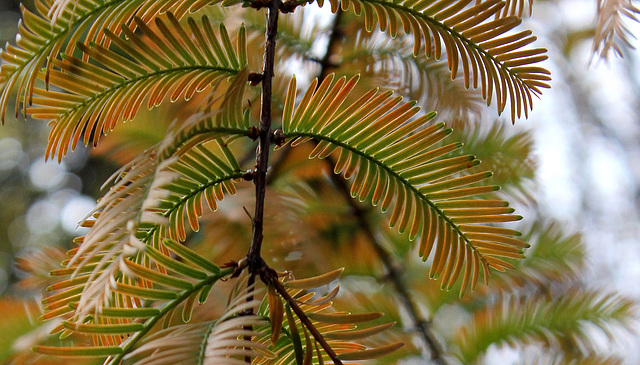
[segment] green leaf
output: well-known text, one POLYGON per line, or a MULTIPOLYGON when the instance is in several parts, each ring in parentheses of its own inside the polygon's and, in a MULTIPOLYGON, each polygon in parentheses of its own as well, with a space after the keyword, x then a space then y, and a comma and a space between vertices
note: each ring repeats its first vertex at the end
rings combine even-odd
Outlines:
POLYGON ((185 246, 173 240, 169 239, 165 239, 163 243, 166 247, 178 255, 210 272, 215 274, 220 272, 220 268, 192 250, 185 246))
POLYGON ((304 352, 301 341, 298 328, 289 304, 287 302, 285 306, 286 315, 289 327, 290 338, 292 342, 295 355, 296 363, 298 365, 303 365, 304 352))
POLYGON ((143 324, 138 323, 124 324, 109 324, 105 325, 89 324, 82 324, 65 321, 63 323, 65 328, 72 330, 79 333, 92 334, 129 334, 140 331, 144 328, 143 324))
POLYGON ((126 263, 128 269, 132 271, 135 275, 151 281, 158 284, 177 288, 187 290, 193 289, 193 285, 189 282, 185 280, 181 279, 168 275, 162 274, 158 272, 137 264, 129 260, 125 260, 125 265, 126 263))
POLYGON ((156 308, 102 308, 100 315, 105 317, 124 318, 146 318, 153 317, 159 315, 161 311, 156 308))
POLYGON ((175 299, 179 296, 174 291, 155 289, 148 289, 136 286, 124 284, 119 283, 114 291, 124 294, 147 299, 152 300, 170 300, 175 299))
POLYGON ((41 346, 32 347, 34 351, 41 354, 57 356, 66 356, 73 357, 78 356, 85 357, 102 357, 120 354, 124 351, 119 346, 99 347, 63 347, 41 346))
POLYGON ((191 267, 173 259, 161 253, 152 247, 147 247, 145 251, 147 255, 160 264, 169 269, 177 273, 196 279, 201 280, 206 279, 207 274, 197 269, 191 267))

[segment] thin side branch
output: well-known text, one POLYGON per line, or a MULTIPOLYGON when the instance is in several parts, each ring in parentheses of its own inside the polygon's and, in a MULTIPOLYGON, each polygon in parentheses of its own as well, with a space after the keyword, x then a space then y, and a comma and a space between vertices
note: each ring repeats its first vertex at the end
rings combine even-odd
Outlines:
MULTIPOLYGON (((334 174, 330 174, 333 183, 342 193, 357 221, 358 225, 376 252, 384 267, 387 272, 387 276, 391 281, 395 289, 417 330, 430 351, 431 355, 431 360, 435 363, 441 365, 448 365, 443 356, 444 352, 435 335, 430 328, 430 322, 421 315, 408 290, 404 282, 401 271, 396 266, 393 259, 378 240, 369 222, 366 217, 367 212, 351 197, 349 188, 344 180, 338 175, 334 174)), ((325 160, 332 170, 336 162, 329 156, 325 160)))
POLYGON ((342 32, 340 26, 343 16, 344 12, 340 9, 336 14, 333 20, 326 51, 323 57, 320 61, 321 70, 318 76, 319 85, 325 79, 331 69, 337 66, 331 62, 331 58, 333 54, 333 50, 338 42, 342 36, 342 32))
POLYGON ((289 294, 277 278, 271 278, 270 282, 276 290, 287 302, 303 324, 310 332, 314 338, 321 346, 327 354, 336 365, 343 365, 342 361, 338 358, 336 354, 324 338, 296 302, 289 294))

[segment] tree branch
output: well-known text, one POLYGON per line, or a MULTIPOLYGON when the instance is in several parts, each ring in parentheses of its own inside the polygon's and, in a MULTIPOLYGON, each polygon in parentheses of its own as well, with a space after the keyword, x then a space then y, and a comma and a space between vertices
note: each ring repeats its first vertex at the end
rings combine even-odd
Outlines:
MULTIPOLYGON (((261 113, 258 131, 259 136, 256 154, 256 166, 253 180, 256 187, 256 196, 255 211, 252 223, 252 237, 250 249, 247 255, 248 269, 250 276, 248 282, 248 287, 253 287, 257 271, 263 267, 264 261, 261 256, 261 250, 263 238, 263 227, 264 207, 266 191, 266 174, 268 169, 269 153, 271 142, 271 131, 272 79, 274 75, 274 71, 279 10, 281 4, 280 0, 270 0, 267 12, 267 21, 262 80, 261 105, 261 113)), ((244 360, 250 364, 252 358, 248 357, 244 360)), ((246 314, 253 314, 253 309, 249 309, 246 314)), ((253 300, 253 295, 249 295, 247 301, 253 300)))
POLYGON ((279 8, 280 4, 280 0, 271 0, 268 9, 267 18, 266 39, 263 69, 261 104, 261 116, 258 130, 259 134, 259 143, 257 148, 256 169, 254 178, 254 182, 256 187, 256 203, 253 221, 253 226, 251 246, 247 257, 250 271, 255 280, 255 271, 261 267, 261 250, 263 235, 263 224, 264 206, 266 186, 266 175, 268 167, 269 153, 271 141, 271 129, 272 79, 274 76, 274 70, 279 8))
POLYGON ((342 36, 342 31, 340 30, 340 26, 344 12, 339 8, 337 13, 333 20, 331 31, 328 42, 326 51, 323 57, 320 61, 321 70, 318 76, 319 84, 324 80, 331 69, 337 66, 331 62, 331 57, 333 54, 333 50, 338 42, 342 36))
MULTIPOLYGON (((431 359, 435 364, 443 365, 447 364, 443 357, 444 351, 431 330, 429 321, 422 316, 403 282, 402 274, 394 264, 390 255, 378 241, 366 217, 366 211, 351 198, 348 186, 340 176, 331 173, 333 184, 339 188, 357 219, 360 227, 367 237, 382 263, 413 323, 431 354, 431 359)), ((319 82, 322 82, 329 72, 335 66, 331 61, 332 52, 341 36, 340 24, 344 12, 339 10, 333 20, 326 52, 322 59, 317 62, 322 66, 318 76, 319 82)), ((269 185, 277 176, 277 172, 292 149, 288 144, 282 151, 270 173, 267 181, 269 185)), ((335 163, 329 156, 326 160, 332 171, 335 163)))
POLYGON ((276 278, 270 278, 270 284, 273 285, 276 290, 289 304, 302 323, 311 333, 314 338, 321 346, 327 354, 336 365, 343 365, 342 361, 337 356, 337 355, 326 341, 322 335, 313 324, 296 302, 289 294, 279 280, 276 278))
MULTIPOLYGON (((396 267, 391 256, 378 241, 366 217, 367 212, 352 199, 347 184, 340 176, 331 174, 334 185, 339 188, 357 219, 358 224, 369 240, 370 244, 376 252, 395 288, 416 329, 420 334, 425 344, 431 353, 431 359, 435 364, 446 365, 447 363, 443 356, 444 352, 430 327, 430 322, 421 315, 402 279, 402 274, 396 267)), ((321 66, 317 81, 322 82, 329 72, 335 66, 331 61, 332 51, 342 35, 340 28, 343 11, 339 10, 333 20, 326 51, 323 58, 319 62, 321 66)), ((270 185, 277 176, 277 173, 291 151, 291 146, 287 145, 282 151, 278 159, 271 170, 267 181, 270 185)), ((330 156, 325 160, 332 171, 335 164, 330 156)))
MULTIPOLYGON (((384 267, 387 272, 387 276, 391 281, 395 289, 417 330, 420 334, 431 353, 431 360, 435 363, 441 365, 446 365, 447 363, 443 356, 443 351, 436 337, 430 327, 430 322, 421 315, 408 290, 404 283, 402 272, 396 266, 393 259, 378 240, 369 222, 366 217, 367 211, 362 207, 351 197, 349 188, 344 179, 338 175, 330 173, 333 184, 340 190, 348 204, 356 219, 361 231, 365 234, 369 242, 376 252, 384 267)), ((325 159, 332 170, 336 162, 330 156, 325 159)))

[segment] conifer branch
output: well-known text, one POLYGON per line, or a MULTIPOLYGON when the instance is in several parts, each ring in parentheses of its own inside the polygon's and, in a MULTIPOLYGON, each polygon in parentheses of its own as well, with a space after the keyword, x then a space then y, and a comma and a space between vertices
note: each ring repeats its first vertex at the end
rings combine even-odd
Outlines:
MULTIPOLYGON (((403 304, 409 315, 416 329, 431 352, 431 358, 434 363, 441 365, 447 364, 443 356, 444 351, 430 328, 430 322, 422 316, 407 289, 402 279, 402 273, 395 265, 390 255, 378 241, 366 217, 366 210, 359 206, 350 196, 349 189, 344 180, 337 175, 331 174, 332 181, 345 197, 360 226, 377 254, 403 304)), ((320 61, 321 69, 318 77, 320 83, 326 76, 332 66, 330 59, 334 48, 340 37, 340 23, 344 12, 340 9, 334 18, 325 54, 320 61)), ((291 145, 287 145, 271 172, 268 180, 269 184, 277 176, 277 172, 291 150, 291 145)), ((331 170, 336 163, 329 156, 325 160, 331 170)))
MULTIPOLYGON (((264 261, 261 256, 261 250, 263 238, 263 229, 264 207, 266 191, 266 175, 268 167, 271 138, 271 128, 272 80, 274 73, 278 19, 281 4, 280 0, 271 0, 268 5, 266 35, 262 77, 261 108, 261 115, 258 130, 258 145, 256 153, 256 166, 253 180, 256 187, 256 196, 255 211, 252 223, 252 236, 251 245, 247 257, 249 276, 248 287, 253 287, 257 271, 264 266, 264 261)), ((252 315, 254 309, 249 309, 245 314, 252 315)), ((248 302, 253 300, 253 294, 246 298, 248 302)), ((246 362, 251 363, 251 358, 245 358, 246 362)))
MULTIPOLYGON (((329 73, 331 69, 337 67, 331 61, 332 52, 342 35, 340 28, 340 25, 343 17, 344 11, 338 10, 333 20, 330 31, 326 50, 322 59, 316 60, 320 66, 320 71, 318 74, 318 80, 320 84, 329 73)), ((267 184, 270 184, 277 176, 280 169, 286 160, 291 151, 291 147, 288 143, 283 149, 271 167, 267 180, 267 184)))
MULTIPOLYGON (((345 181, 339 175, 331 174, 331 180, 344 196, 346 201, 350 208, 352 213, 357 220, 357 224, 365 235, 378 256, 384 268, 387 272, 387 276, 391 281, 396 292, 400 298, 411 319, 414 324, 415 328, 420 334, 423 340, 430 350, 432 362, 439 365, 448 365, 443 356, 444 352, 442 348, 430 327, 432 323, 421 315, 404 282, 401 270, 397 268, 393 259, 378 240, 369 222, 366 217, 368 210, 360 206, 357 203, 350 195, 350 190, 345 181)), ((330 156, 325 159, 328 166, 331 168, 336 164, 330 156)))
POLYGON ((252 274, 253 281, 255 278, 255 270, 261 267, 261 250, 263 234, 263 225, 264 205, 266 185, 266 175, 268 167, 269 153, 271 138, 270 132, 272 119, 271 114, 272 92, 272 79, 274 76, 274 71, 278 17, 280 2, 279 0, 271 0, 268 8, 265 50, 263 68, 261 106, 261 116, 258 130, 259 134, 259 143, 257 148, 256 169, 254 178, 254 182, 256 187, 256 203, 253 221, 253 230, 250 250, 247 257, 249 264, 249 269, 252 274))
POLYGON ((296 302, 289 294, 277 278, 277 276, 274 278, 270 278, 270 283, 282 297, 290 306, 293 311, 300 320, 304 327, 308 329, 317 343, 319 344, 331 359, 335 365, 342 365, 342 362, 315 326, 296 302))

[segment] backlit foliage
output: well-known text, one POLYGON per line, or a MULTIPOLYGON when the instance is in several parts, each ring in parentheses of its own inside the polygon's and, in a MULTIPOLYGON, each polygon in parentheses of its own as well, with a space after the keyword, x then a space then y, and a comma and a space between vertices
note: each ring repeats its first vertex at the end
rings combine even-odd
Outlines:
MULTIPOLYGON (((286 137, 313 138, 320 141, 310 156, 323 158, 335 151, 339 152, 334 172, 341 173, 348 179, 354 175, 350 195, 364 201, 371 193, 372 205, 381 205, 381 210, 386 211, 395 200, 390 222, 391 227, 397 225, 400 232, 408 228, 410 241, 420 234, 419 254, 425 262, 434 248, 435 254, 430 276, 436 278, 442 276, 442 287, 450 289, 462 274, 461 297, 469 284, 475 289, 481 270, 487 283, 490 267, 502 271, 513 267, 498 257, 522 258, 522 250, 529 245, 513 238, 518 232, 486 225, 488 223, 507 222, 521 219, 504 201, 469 199, 479 195, 497 190, 497 186, 471 186, 490 177, 492 173, 484 172, 459 176, 460 172, 477 165, 479 161, 470 155, 442 158, 462 147, 459 143, 446 144, 438 148, 428 148, 442 140, 451 132, 441 123, 422 128, 432 117, 432 113, 412 120, 418 109, 413 102, 401 104, 401 97, 395 97, 389 92, 378 95, 375 89, 362 96, 341 114, 334 113, 348 96, 357 79, 353 78, 347 82, 343 77, 330 89, 331 75, 316 89, 315 80, 295 111, 292 107, 296 89, 295 79, 291 82, 283 116, 283 130, 286 137)), ((292 141, 292 146, 301 143, 299 139, 292 141)))
MULTIPOLYGON (((314 22, 312 6, 324 6, 323 1, 238 0, 36 0, 34 10, 24 7, 16 41, 0 53, 0 113, 4 121, 9 112, 47 121, 51 129, 44 158, 59 160, 80 145, 97 147, 96 154, 121 166, 104 185, 104 193, 80 225, 89 230, 65 253, 45 250, 19 263, 26 276, 22 288, 46 287, 41 316, 53 337, 40 336, 31 344, 44 362, 64 356, 98 358, 105 364, 317 364, 359 361, 383 364, 421 355, 438 363, 480 361, 491 344, 532 344, 553 348, 553 361, 591 356, 588 324, 608 334, 634 315, 632 302, 623 297, 577 288, 585 260, 579 236, 565 234, 560 224, 535 224, 523 237, 512 224, 522 219, 507 200, 531 203, 529 187, 535 165, 529 133, 512 134, 497 122, 484 133, 469 123, 482 120, 485 104, 495 103, 499 114, 508 109, 511 123, 527 115, 552 78, 542 62, 548 58, 531 31, 520 28, 523 17, 532 14, 532 0, 399 0, 329 0, 333 25, 314 22), (455 324, 438 336, 434 324, 448 303, 460 306, 469 316, 467 325, 455 324), (577 289, 553 303, 559 291, 577 289)), ((0 306, 16 314, 20 334, 29 329, 13 302, 0 302, 0 306)), ((14 359, 29 359, 35 353, 19 352, 14 359)))
MULTIPOLYGON (((549 72, 535 64, 547 58, 545 48, 521 49, 535 41, 536 37, 531 35, 531 31, 523 31, 509 35, 505 34, 520 24, 521 18, 501 10, 508 4, 498 0, 481 2, 465 8, 472 1, 468 0, 455 2, 451 0, 443 0, 432 2, 411 0, 396 2, 372 0, 349 0, 340 2, 342 10, 352 10, 358 15, 363 14, 365 19, 365 29, 370 32, 376 23, 381 31, 385 31, 395 38, 401 26, 404 31, 413 35, 413 53, 416 57, 421 51, 421 46, 424 42, 424 55, 428 58, 440 59, 445 51, 452 79, 456 77, 458 70, 462 68, 465 87, 481 88, 483 98, 490 104, 495 93, 498 111, 503 112, 509 98, 512 121, 523 114, 527 115, 532 106, 532 95, 541 95, 541 88, 548 88, 549 72)), ((338 0, 331 0, 333 12, 338 10, 338 0)))
POLYGON ((594 40, 593 41, 593 52, 606 60, 612 53, 616 56, 622 56, 622 45, 633 48, 630 43, 630 39, 634 38, 630 31, 626 22, 633 21, 637 22, 640 11, 636 1, 628 0, 597 0, 597 17, 594 40))

